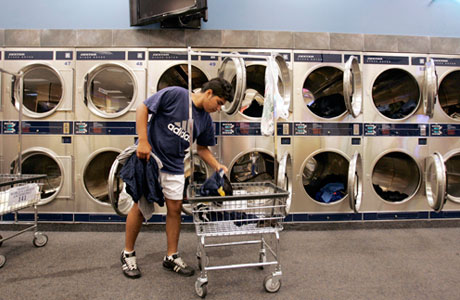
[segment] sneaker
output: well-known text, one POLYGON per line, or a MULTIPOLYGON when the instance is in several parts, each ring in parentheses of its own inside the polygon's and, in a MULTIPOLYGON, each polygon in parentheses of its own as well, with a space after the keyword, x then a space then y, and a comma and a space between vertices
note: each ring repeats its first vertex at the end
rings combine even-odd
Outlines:
POLYGON ((170 270, 175 272, 183 276, 190 276, 194 275, 194 269, 187 265, 178 254, 174 254, 171 256, 165 256, 165 257, 163 261, 163 267, 170 270))
POLYGON ((141 273, 139 268, 137 267, 135 251, 129 254, 125 254, 124 250, 123 252, 122 250, 121 257, 122 269, 125 276, 133 279, 141 277, 141 273))

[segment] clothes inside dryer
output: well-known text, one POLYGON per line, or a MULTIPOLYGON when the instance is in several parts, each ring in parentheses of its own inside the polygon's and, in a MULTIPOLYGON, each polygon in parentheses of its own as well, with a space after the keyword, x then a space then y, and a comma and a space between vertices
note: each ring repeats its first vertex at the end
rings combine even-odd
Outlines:
MULTIPOLYGON (((158 82, 157 91, 167 87, 174 86, 180 86, 184 88, 188 88, 188 64, 178 64, 167 69, 161 76, 158 82)), ((210 80, 212 78, 207 78, 203 71, 196 67, 192 65, 192 90, 197 88, 201 88, 203 84, 210 80)))
POLYGON ((274 158, 269 154, 257 151, 253 151, 255 152, 250 152, 241 156, 237 160, 233 165, 230 172, 230 182, 250 182, 273 181, 275 176, 274 175, 274 158))
POLYGON ((409 73, 401 69, 389 69, 380 74, 375 81, 372 88, 372 98, 375 106, 381 114, 391 119, 403 119, 412 115, 416 110, 419 105, 420 99, 420 91, 419 86, 415 78, 409 73))
POLYGON ((460 153, 456 153, 456 154, 448 158, 445 163, 447 176, 447 195, 449 199, 455 202, 460 203, 460 153))
MULTIPOLYGON (((261 118, 262 116, 264 104, 265 82, 265 76, 266 66, 262 65, 251 65, 246 67, 246 88, 242 102, 240 108, 240 113, 248 117, 257 118, 261 118)), ((283 79, 278 75, 278 87, 280 95, 284 96, 285 95, 283 79)), ((234 87, 236 78, 231 82, 234 87)), ((281 74, 281 70, 279 73, 281 74)))
POLYGON ((460 71, 455 71, 450 73, 441 81, 438 92, 438 96, 439 102, 443 111, 450 117, 456 119, 460 119, 460 89, 459 85, 460 79, 460 71))
POLYGON ((342 115, 347 111, 345 101, 343 94, 343 71, 337 68, 331 67, 320 67, 309 74, 303 85, 302 94, 305 103, 311 112, 320 117, 325 118, 333 118, 342 115))
POLYGON ((134 78, 125 68, 115 65, 106 65, 92 75, 89 84, 89 99, 97 110, 103 114, 114 114, 127 109, 133 100, 134 94, 134 78))
POLYGON ((415 160, 407 154, 395 151, 382 156, 375 165, 372 172, 372 183, 375 191, 383 200, 391 202, 403 202, 409 200, 419 189, 421 182, 421 173, 415 160))
POLYGON ((42 65, 35 65, 35 66, 25 71, 23 78, 23 100, 24 108, 35 113, 46 113, 56 109, 62 99, 63 93, 62 83, 56 72, 48 66, 42 65))
POLYGON ((104 204, 111 204, 108 195, 108 180, 111 167, 116 158, 119 154, 119 152, 113 151, 103 151, 94 156, 91 161, 88 162, 84 170, 83 175, 83 179, 86 190, 93 199, 98 202, 104 204))
POLYGON ((322 203, 335 203, 347 195, 346 190, 348 177, 349 161, 339 153, 328 151, 319 153, 308 159, 305 163, 303 168, 302 183, 307 194, 315 201, 322 203))
MULTIPOLYGON (((49 202, 54 199, 54 198, 62 185, 63 178, 62 177, 62 172, 60 167, 56 160, 49 156, 44 153, 37 152, 35 153, 30 153, 22 157, 22 174, 46 174, 47 176, 42 187, 40 195, 41 199, 37 205, 41 205, 49 202)), ((16 173, 16 160, 11 165, 11 173, 16 173)))

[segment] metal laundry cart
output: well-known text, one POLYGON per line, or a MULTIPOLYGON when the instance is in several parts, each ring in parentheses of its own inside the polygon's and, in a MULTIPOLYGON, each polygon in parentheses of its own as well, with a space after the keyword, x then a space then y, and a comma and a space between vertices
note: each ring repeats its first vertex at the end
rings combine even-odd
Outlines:
MULTIPOLYGON (((42 185, 42 181, 46 178, 46 175, 27 175, 25 174, 19 175, 11 174, 13 175, 0 174, 0 216, 10 213, 15 213, 15 221, 17 221, 17 211, 33 206, 34 210, 34 219, 32 223, 25 223, 30 226, 16 233, 4 238, 0 235, 0 247, 3 242, 19 235, 27 231, 34 230, 34 237, 33 242, 34 246, 39 247, 45 246, 48 240, 47 236, 37 230, 37 204, 40 199, 40 189, 42 185)), ((0 269, 6 262, 6 257, 0 254, 0 269)))
POLYGON ((192 207, 193 220, 198 239, 197 256, 198 262, 201 272, 195 283, 195 291, 203 299, 207 293, 208 276, 207 272, 213 270, 219 270, 235 268, 258 267, 263 268, 264 266, 275 265, 275 271, 264 278, 263 284, 266 291, 272 293, 276 292, 280 289, 282 272, 279 256, 279 232, 283 230, 282 223, 286 215, 286 205, 289 193, 269 182, 259 182, 255 183, 232 183, 233 196, 200 196, 200 185, 190 185, 188 192, 188 200, 192 207), (206 253, 206 248, 217 247, 225 247, 251 244, 259 245, 257 262, 209 266, 210 259, 206 253), (208 238, 220 237, 233 241, 214 243, 209 243, 208 238), (258 239, 246 239, 254 234, 258 239), (234 241, 231 237, 236 237, 239 241, 234 241), (273 260, 269 260, 267 254, 273 260))
MULTIPOLYGON (((269 182, 239 183, 231 183, 234 195, 222 196, 200 196, 200 185, 194 182, 193 151, 190 151, 190 185, 187 190, 187 199, 192 207, 193 220, 198 238, 197 256, 201 273, 195 283, 195 290, 198 296, 203 298, 207 296, 208 271, 237 268, 256 267, 262 268, 269 265, 275 265, 275 271, 264 278, 263 286, 267 292, 275 293, 280 289, 282 272, 279 257, 279 233, 283 228, 282 223, 287 213, 287 201, 290 193, 269 182), (206 248, 245 245, 259 245, 257 262, 210 266, 206 248), (216 237, 229 239, 225 242, 209 243, 209 239, 216 237), (255 236, 260 238, 248 240, 247 236, 255 236), (267 261, 267 254, 271 255, 274 260, 267 261)), ((189 123, 190 140, 193 141, 192 93, 191 76, 189 76, 189 123)), ((213 54, 212 55, 242 60, 242 59, 255 56, 236 53, 224 54, 213 54)), ((276 119, 273 114, 273 128, 274 158, 277 159, 277 126, 276 119)), ((193 51, 189 46, 188 51, 188 70, 191 75, 191 59, 192 55, 211 55, 210 53, 193 51)), ((265 55, 259 55, 254 57, 259 59, 274 60, 277 56, 276 52, 265 55)), ((275 79, 270 79, 272 85, 276 85, 275 79)), ((274 174, 278 174, 276 164, 274 174)), ((273 78, 275 74, 270 74, 269 78, 273 78)), ((265 89, 270 91, 266 83, 265 89)), ((275 111, 276 102, 272 110, 275 111)), ((228 78, 231 82, 233 78, 228 78)))
MULTIPOLYGON (((10 213, 14 213, 14 221, 17 222, 18 218, 17 211, 34 206, 34 218, 33 222, 27 222, 22 224, 31 226, 4 238, 0 234, 0 246, 6 241, 30 230, 34 230, 34 235, 33 244, 37 247, 42 247, 46 245, 48 238, 45 234, 38 232, 37 227, 38 216, 37 209, 37 203, 41 200, 40 191, 47 174, 22 174, 22 116, 23 108, 22 99, 23 87, 22 80, 19 89, 19 99, 18 132, 18 161, 17 174, 0 174, 0 216, 10 213)), ((0 73, 6 73, 11 75, 15 78, 20 78, 25 74, 21 72, 16 74, 0 68, 0 73)), ((6 257, 0 254, 0 269, 6 262, 6 257)))

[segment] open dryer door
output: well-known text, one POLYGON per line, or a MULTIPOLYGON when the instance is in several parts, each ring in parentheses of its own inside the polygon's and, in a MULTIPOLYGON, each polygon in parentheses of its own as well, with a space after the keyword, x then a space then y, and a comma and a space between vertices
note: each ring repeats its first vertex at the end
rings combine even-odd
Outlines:
MULTIPOLYGON (((22 174, 46 174, 47 176, 41 189, 40 198, 42 199, 36 204, 40 206, 50 203, 55 199, 71 199, 73 191, 72 192, 73 175, 71 171, 73 170, 72 163, 72 158, 69 156, 59 156, 53 151, 47 148, 39 147, 32 147, 22 152, 22 165, 21 170, 22 174)), ((15 159, 10 166, 10 174, 16 174, 18 171, 18 158, 15 159)))
POLYGON ((433 115, 434 105, 435 105, 438 93, 438 78, 434 61, 432 58, 429 58, 425 64, 424 80, 423 84, 422 91, 424 114, 431 118, 433 115))
MULTIPOLYGON (((193 153, 194 167, 193 165, 194 172, 193 176, 195 184, 201 184, 205 182, 207 178, 211 176, 213 172, 209 166, 199 157, 195 150, 193 153)), ((190 166, 190 154, 188 151, 184 159, 184 173, 185 179, 184 190, 184 194, 182 208, 182 212, 188 215, 192 215, 192 206, 187 200, 187 190, 190 183, 190 177, 191 173, 190 166)))
POLYGON ((218 71, 219 77, 224 79, 231 83, 234 88, 234 98, 232 102, 226 102, 222 107, 222 111, 227 114, 231 115, 238 111, 245 93, 246 89, 246 72, 244 60, 242 58, 226 57, 223 61, 218 71))
POLYGON ((355 152, 349 164, 348 181, 347 187, 351 209, 358 213, 362 202, 363 188, 363 182, 362 184, 363 176, 363 172, 362 161, 361 156, 359 152, 355 152))
POLYGON ((429 206, 437 212, 441 211, 447 199, 447 180, 446 169, 443 157, 440 153, 436 152, 434 154, 426 158, 425 180, 426 188, 426 194, 429 206))
POLYGON ((110 170, 108 180, 108 196, 112 207, 118 215, 123 217, 128 215, 129 212, 134 203, 131 197, 126 191, 126 186, 122 180, 119 176, 119 173, 123 165, 119 163, 119 159, 115 159, 110 170))
POLYGON ((360 115, 361 111, 362 111, 363 99, 362 78, 358 60, 356 56, 350 56, 345 65, 345 70, 343 76, 343 94, 345 102, 346 107, 349 113, 355 118, 360 115))
POLYGON ((292 161, 290 153, 285 153, 282 157, 279 162, 277 180, 277 186, 285 190, 289 193, 288 197, 286 201, 285 214, 289 214, 292 200, 292 182, 291 178, 292 174, 292 161))

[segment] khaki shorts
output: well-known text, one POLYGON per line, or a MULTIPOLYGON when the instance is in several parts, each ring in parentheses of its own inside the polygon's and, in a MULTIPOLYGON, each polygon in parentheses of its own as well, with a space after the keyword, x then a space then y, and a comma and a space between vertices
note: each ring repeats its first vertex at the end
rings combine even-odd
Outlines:
POLYGON ((166 199, 173 200, 182 200, 183 198, 183 192, 185 180, 185 178, 184 174, 177 175, 175 174, 171 174, 163 172, 160 172, 160 180, 163 191, 164 196, 166 199))

